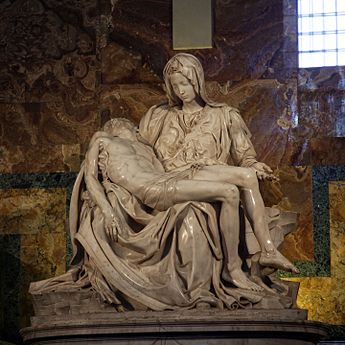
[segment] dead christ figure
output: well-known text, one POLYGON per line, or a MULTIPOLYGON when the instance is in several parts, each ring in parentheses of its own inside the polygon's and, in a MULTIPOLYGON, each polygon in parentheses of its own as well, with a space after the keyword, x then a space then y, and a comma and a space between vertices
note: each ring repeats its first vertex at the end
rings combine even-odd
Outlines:
MULTIPOLYGON (((98 179, 99 167, 104 178, 126 189, 144 204, 160 211, 166 210, 173 205, 190 201, 213 202, 221 202, 220 227, 224 239, 225 251, 230 248, 231 234, 239 234, 239 219, 238 210, 240 198, 261 248, 260 265, 277 268, 298 273, 298 269, 276 250, 267 252, 264 244, 272 242, 265 218, 265 208, 259 189, 255 169, 223 165, 206 165, 215 163, 204 160, 193 163, 178 171, 166 172, 150 147, 139 142, 136 136, 136 129, 132 123, 125 119, 114 119, 107 122, 103 132, 98 132, 93 136, 86 156, 85 177, 88 190, 92 198, 103 212, 105 229, 109 237, 116 240, 118 234, 121 230, 114 212, 104 193, 104 189, 98 179)), ((241 262, 237 253, 227 253, 228 260, 226 268, 223 272, 223 278, 240 288, 258 291, 263 289, 250 280, 241 269, 241 262)))

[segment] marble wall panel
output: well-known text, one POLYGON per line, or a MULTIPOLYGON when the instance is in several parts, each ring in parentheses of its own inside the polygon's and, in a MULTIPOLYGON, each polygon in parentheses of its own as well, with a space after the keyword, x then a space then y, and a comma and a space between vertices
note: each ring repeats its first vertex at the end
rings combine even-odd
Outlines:
POLYGON ((25 61, 26 53, 25 49, 18 38, 18 32, 22 32, 24 28, 23 21, 16 16, 13 15, 13 12, 19 12, 18 4, 14 4, 14 1, 5 1, 0 3, 0 102, 19 102, 21 103, 25 101, 25 84, 26 68, 25 61))
POLYGON ((328 91, 322 90, 315 90, 300 91, 298 95, 299 111, 299 124, 304 130, 306 138, 323 137, 341 137, 345 136, 345 90, 332 90, 328 91))
POLYGON ((33 173, 42 172, 78 171, 83 157, 80 144, 72 145, 51 145, 45 144, 43 145, 33 145, 29 146, 22 145, 0 146, 0 173, 18 173, 29 172, 33 173))
POLYGON ((141 0, 134 2, 124 0, 120 0, 113 3, 110 15, 112 18, 112 29, 109 34, 109 39, 131 51, 138 53, 143 56, 143 61, 147 62, 155 73, 161 75, 162 70, 171 50, 171 0, 167 1, 141 0))
POLYGON ((298 79, 299 127, 295 134, 296 150, 296 163, 303 164, 313 164, 332 165, 343 164, 342 143, 341 138, 345 136, 345 68, 342 66, 334 67, 312 68, 299 70, 298 79))
POLYGON ((261 189, 266 206, 272 206, 277 207, 282 210, 296 212, 298 215, 298 224, 296 230, 289 234, 285 239, 280 249, 288 258, 294 261, 314 261, 313 220, 312 215, 313 211, 312 198, 311 167, 303 167, 281 166, 275 171, 275 175, 279 178, 279 182, 267 182, 261 183, 261 189))
POLYGON ((296 14, 297 8, 297 4, 296 0, 284 0, 283 3, 283 10, 284 16, 288 16, 291 15, 295 16, 296 14))
POLYGON ((257 79, 261 77, 269 67, 272 59, 282 46, 283 38, 283 19, 282 2, 254 1, 243 2, 238 0, 234 1, 224 1, 220 0, 216 2, 215 11, 215 23, 214 43, 216 50, 215 55, 220 63, 221 68, 217 68, 216 64, 207 66, 208 75, 213 79, 220 80, 227 80, 240 81, 246 79, 257 79))
POLYGON ((0 144, 3 146, 17 145, 22 144, 26 146, 34 145, 38 143, 39 139, 37 121, 38 123, 39 111, 39 106, 37 103, 31 107, 31 112, 28 114, 25 104, 13 103, 0 103, 0 144))
POLYGON ((100 62, 96 57, 96 39, 99 21, 97 0, 87 0, 78 2, 65 0, 59 2, 47 0, 18 0, 1 2, 0 38, 0 122, 1 133, 0 150, 1 172, 69 171, 78 169, 80 162, 79 152, 80 144, 87 143, 93 132, 99 128, 98 97, 97 89, 100 78, 100 62))
POLYGON ((132 50, 132 51, 114 42, 110 42, 105 47, 101 49, 101 80, 102 84, 111 84, 118 83, 122 84, 131 83, 161 83, 161 76, 159 76, 150 68, 149 64, 143 61, 142 55, 132 50))
POLYGON ((18 101, 23 102, 23 90, 25 91, 24 100, 30 102, 41 100, 48 100, 55 99, 61 83, 68 81, 72 89, 79 87, 79 92, 83 87, 86 89, 94 84, 94 67, 96 66, 95 57, 91 58, 95 53, 95 34, 97 26, 97 0, 79 2, 61 1, 18 0, 11 3, 4 2, 0 29, 5 38, 4 45, 0 45, 4 52, 0 65, 5 78, 0 89, 4 101, 13 99, 11 90, 20 90, 18 101), (9 73, 16 78, 6 77, 9 73))
POLYGON ((274 79, 261 79, 257 80, 246 80, 236 85, 231 85, 231 82, 224 83, 212 82, 207 83, 208 93, 212 99, 229 104, 239 109, 244 120, 251 131, 252 135, 252 141, 257 152, 259 161, 263 161, 273 167, 276 167, 281 164, 289 164, 292 160, 289 144, 291 130, 296 127, 296 118, 294 108, 294 89, 295 85, 294 81, 283 84, 274 79))
POLYGON ((76 172, 56 172, 54 173, 31 173, 9 174, 0 174, 0 189, 22 189, 39 188, 44 189, 48 188, 50 190, 54 188, 66 188, 67 192, 67 205, 69 205, 69 201, 72 190, 77 174, 76 172))
POLYGON ((40 107, 38 103, 30 105, 18 103, 0 103, 0 171, 4 173, 33 171, 46 170, 64 170, 62 153, 61 152, 61 146, 56 146, 47 144, 43 146, 40 141, 39 128, 38 124, 40 115, 39 112, 40 107))
POLYGON ((166 102, 166 98, 165 93, 161 84, 119 84, 115 85, 103 85, 100 92, 100 109, 102 126, 110 117, 125 117, 130 119, 136 124, 138 124, 141 118, 148 110, 151 106, 165 102, 166 102))
POLYGON ((312 165, 345 165, 345 137, 338 137, 324 138, 312 138, 309 143, 309 147, 310 161, 312 165))
POLYGON ((345 240, 345 181, 329 182, 330 223, 331 245, 331 277, 327 278, 296 278, 292 280, 301 282, 300 291, 298 297, 298 305, 302 308, 308 309, 308 318, 312 320, 316 320, 328 323, 343 325, 345 324, 345 298, 343 289, 345 282, 345 267, 344 263, 345 253, 343 244, 345 240))
MULTIPOLYGON (((45 279, 65 273, 66 269, 66 234, 64 230, 57 232, 49 232, 47 227, 44 232, 42 231, 33 236, 29 236, 27 235, 21 236, 21 253, 20 257, 21 269, 21 281, 19 294, 20 308, 20 327, 24 327, 29 324, 29 317, 33 314, 31 298, 28 293, 29 286, 31 282, 45 279)), ((59 221, 64 223, 64 217, 59 221)))
POLYGON ((296 78, 298 61, 297 63, 297 40, 298 36, 297 31, 297 19, 296 15, 297 9, 297 1, 283 0, 282 2, 283 10, 283 33, 282 44, 279 50, 274 55, 263 77, 271 79, 274 78, 282 82, 296 78))
POLYGON ((6 189, 0 190, 0 238, 1 256, 0 275, 2 279, 0 301, 0 312, 3 316, 1 331, 6 337, 19 344, 21 340, 18 331, 22 327, 28 324, 28 318, 32 313, 31 301, 28 294, 28 288, 31 281, 39 280, 64 273, 66 268, 66 233, 65 229, 66 209, 66 190, 62 188, 41 189, 37 188, 29 189, 6 189))
POLYGON ((19 298, 21 287, 20 240, 20 235, 0 235, 0 272, 1 276, 0 293, 0 334, 1 340, 10 340, 15 344, 21 344, 21 338, 18 332, 20 321, 20 309, 19 298))
POLYGON ((330 276, 330 253, 331 249, 330 244, 330 231, 329 208, 329 200, 328 196, 329 190, 329 183, 333 181, 345 181, 345 166, 314 166, 312 171, 313 197, 313 222, 315 230, 314 233, 314 241, 315 245, 314 250, 316 264, 314 274, 318 276, 330 276))
MULTIPOLYGON (((207 78, 212 80, 223 81, 231 80, 237 82, 246 79, 256 79, 261 77, 268 69, 271 61, 276 53, 282 48, 284 40, 282 1, 275 2, 264 0, 244 2, 239 0, 227 1, 219 0, 214 2, 214 49, 193 51, 203 63, 207 78)), ((161 1, 143 0, 132 2, 125 0, 119 0, 112 6, 112 29, 109 34, 111 40, 125 48, 141 55, 143 59, 157 75, 161 75, 163 67, 169 56, 173 55, 171 37, 171 1, 161 1)))
POLYGON ((80 143, 87 142, 95 131, 99 128, 99 119, 98 110, 90 111, 89 107, 75 109, 75 113, 67 114, 62 112, 65 112, 63 104, 59 103, 0 103, 0 172, 5 173, 52 171, 74 171, 78 170, 80 163, 80 143))
POLYGON ((66 194, 64 189, 34 189, 6 189, 0 190, 0 235, 11 234, 32 235, 37 234, 48 229, 52 233, 64 231, 64 220, 66 217, 65 211, 66 201, 66 194))
POLYGON ((81 105, 75 105, 63 103, 50 102, 48 103, 41 103, 40 116, 38 124, 39 128, 41 142, 52 144, 76 144, 88 142, 95 131, 99 129, 100 125, 100 120, 99 111, 97 106, 81 105))
MULTIPOLYGON (((20 103, 25 102, 25 68, 17 65, 13 66, 6 64, 2 61, 0 61, 0 102, 9 102, 13 103, 17 102, 20 103)), ((6 54, 0 46, 0 48, 0 58, 6 54)))
POLYGON ((90 55, 84 55, 76 51, 66 53, 58 59, 47 59, 44 63, 40 63, 38 67, 32 68, 27 74, 25 97, 26 103, 49 102, 65 102, 67 106, 73 107, 83 105, 93 105, 98 103, 96 90, 99 83, 99 79, 100 63, 94 54, 90 55))
POLYGON ((298 74, 298 87, 300 91, 308 91, 321 90, 325 91, 338 90, 345 90, 345 66, 337 66, 335 67, 325 67, 317 68, 299 69, 298 74))
POLYGON ((56 102, 50 102, 48 103, 0 104, 0 110, 1 114, 0 121, 1 134, 0 141, 0 145, 8 147, 14 145, 21 145, 29 147, 36 145, 78 144, 79 143, 88 142, 93 133, 100 127, 100 119, 97 107, 81 106, 72 107, 67 110, 64 103, 56 102))

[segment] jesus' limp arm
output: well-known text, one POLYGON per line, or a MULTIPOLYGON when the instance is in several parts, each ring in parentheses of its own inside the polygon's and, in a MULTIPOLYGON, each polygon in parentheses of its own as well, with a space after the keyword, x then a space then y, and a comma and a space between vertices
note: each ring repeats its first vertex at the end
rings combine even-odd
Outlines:
POLYGON ((108 235, 115 241, 117 237, 118 225, 118 220, 114 211, 106 197, 104 189, 102 185, 98 179, 98 174, 99 170, 98 165, 99 153, 103 143, 102 137, 98 136, 93 142, 86 155, 85 164, 85 179, 86 185, 92 199, 98 205, 102 212, 104 221, 105 229, 108 235))

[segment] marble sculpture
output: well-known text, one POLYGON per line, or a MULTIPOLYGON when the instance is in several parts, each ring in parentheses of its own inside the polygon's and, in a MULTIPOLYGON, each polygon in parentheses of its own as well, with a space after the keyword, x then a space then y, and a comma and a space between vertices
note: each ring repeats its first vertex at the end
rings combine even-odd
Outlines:
POLYGON ((73 257, 70 270, 62 276, 31 284, 30 290, 33 295, 78 289, 90 289, 96 293, 101 303, 113 306, 115 311, 134 310, 171 310, 194 307, 227 309, 248 308, 290 308, 295 306, 296 293, 288 282, 278 281, 273 272, 278 269, 298 273, 298 269, 277 250, 286 234, 295 227, 295 214, 264 207, 258 180, 276 180, 269 166, 256 160, 256 154, 250 139, 250 133, 238 111, 230 106, 212 101, 207 96, 202 65, 193 55, 181 53, 171 58, 166 65, 163 73, 168 99, 167 103, 151 107, 143 117, 138 129, 127 119, 115 118, 107 122, 101 131, 96 132, 91 140, 86 156, 74 186, 70 208, 70 233, 73 249, 73 257))

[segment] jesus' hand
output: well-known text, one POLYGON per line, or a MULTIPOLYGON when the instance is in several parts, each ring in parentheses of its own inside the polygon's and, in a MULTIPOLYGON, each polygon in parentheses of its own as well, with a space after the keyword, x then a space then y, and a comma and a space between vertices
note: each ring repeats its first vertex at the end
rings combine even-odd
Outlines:
POLYGON ((115 242, 117 242, 118 238, 118 234, 120 230, 120 222, 118 218, 116 217, 114 213, 110 212, 105 212, 104 215, 104 224, 106 233, 111 240, 115 242))

